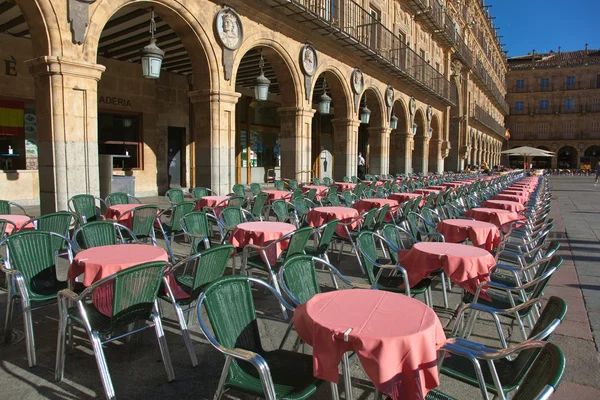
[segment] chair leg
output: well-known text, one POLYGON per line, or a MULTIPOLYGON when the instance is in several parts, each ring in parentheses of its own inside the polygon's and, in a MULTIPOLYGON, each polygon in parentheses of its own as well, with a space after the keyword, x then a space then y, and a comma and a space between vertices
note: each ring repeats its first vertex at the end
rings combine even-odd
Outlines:
POLYGON ((66 348, 65 349, 67 331, 68 319, 65 311, 59 302, 59 321, 58 334, 56 355, 55 374, 55 381, 62 381, 64 374, 64 368, 65 364, 66 348))
POLYGON ((289 323, 285 333, 279 346, 279 349, 282 349, 284 344, 288 337, 293 327, 293 321, 289 321, 291 322, 289 323))
POLYGON ((194 348, 189 332, 188 327, 186 323, 185 317, 181 308, 178 304, 175 303, 173 304, 184 342, 188 351, 193 367, 196 367, 198 363, 194 348))
POLYGON ((26 299, 22 299, 22 303, 24 324, 26 343, 28 358, 29 367, 33 367, 36 366, 36 359, 35 342, 33 328, 33 324, 31 312, 31 306, 30 302, 26 299))
POLYGON ((12 293, 10 288, 11 284, 8 283, 9 286, 8 291, 8 302, 6 310, 5 320, 4 337, 4 342, 9 343, 12 338, 12 322, 13 318, 15 301, 15 297, 12 293))
POLYGON ((152 317, 156 334, 161 355, 165 369, 167 374, 168 380, 170 382, 175 379, 175 376, 169 352, 168 347, 161 320, 159 316, 155 313, 152 317))
POLYGON ((345 399, 347 400, 351 400, 353 399, 352 390, 351 378, 348 353, 346 352, 345 352, 342 359, 343 366, 342 367, 344 380, 345 390, 345 399))
POLYGON ((213 398, 213 400, 219 400, 221 397, 224 391, 223 390, 224 385, 228 375, 230 365, 232 360, 232 356, 227 356, 225 362, 225 364, 222 371, 218 385, 217 390, 213 398))
POLYGON ((332 400, 339 400, 339 394, 338 387, 336 383, 330 382, 330 386, 332 394, 332 400))
MULTIPOLYGON (((274 272, 270 270, 270 274, 271 282, 272 283, 274 288, 279 295, 282 296, 282 295, 278 282, 277 278, 274 272)), ((286 308, 281 304, 280 303, 280 307, 282 311, 283 316, 287 321, 288 316, 286 308)))
POLYGON ((90 337, 94 353, 99 371, 106 398, 110 400, 116 399, 116 396, 106 361, 102 347, 102 344, 97 334, 93 333, 90 333, 90 337))
POLYGON ((446 282, 446 277, 445 273, 442 272, 441 277, 442 286, 443 294, 444 308, 447 309, 448 309, 448 300, 446 282))

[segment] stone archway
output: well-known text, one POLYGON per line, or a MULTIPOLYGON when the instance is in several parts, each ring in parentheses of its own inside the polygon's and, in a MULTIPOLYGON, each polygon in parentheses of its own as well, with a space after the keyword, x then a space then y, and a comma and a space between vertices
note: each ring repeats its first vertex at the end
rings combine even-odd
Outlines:
POLYGON ((389 159, 387 156, 389 149, 389 121, 386 121, 385 112, 386 108, 380 91, 375 87, 369 87, 363 91, 359 101, 358 114, 360 120, 361 109, 366 105, 370 112, 370 119, 368 124, 361 123, 359 128, 358 143, 358 151, 362 153, 365 158, 367 165, 367 173, 379 175, 388 173, 389 167, 389 159))
MULTIPOLYGON (((552 157, 533 157, 532 161, 533 165, 534 168, 541 169, 546 169, 551 168, 552 161, 552 157)), ((537 148, 542 150, 549 151, 551 152, 550 148, 546 146, 537 146, 537 148)))
POLYGON ((578 168, 578 153, 575 147, 567 145, 560 148, 557 154, 558 158, 557 159, 558 169, 574 169, 578 168))
POLYGON ((600 146, 598 145, 590 145, 584 152, 584 157, 585 161, 589 164, 592 171, 595 170, 596 166, 600 163, 600 146))
POLYGON ((414 136, 414 148, 412 158, 412 168, 414 173, 427 173, 427 155, 429 138, 425 136, 425 131, 427 128, 426 121, 422 110, 418 109, 415 114, 414 119, 414 123, 416 127, 416 132, 414 136), (427 146, 427 150, 425 150, 426 144, 427 146))
POLYGON ((428 162, 428 171, 442 173, 444 166, 444 162, 442 156, 442 149, 443 139, 438 117, 434 114, 431 121, 432 136, 429 143, 428 162))
POLYGON ((411 166, 410 162, 412 153, 412 135, 411 128, 409 125, 409 115, 407 106, 402 99, 397 99, 394 103, 393 108, 394 114, 398 119, 397 124, 397 128, 391 132, 389 157, 390 161, 390 172, 395 174, 400 173, 406 173, 410 171, 411 166))

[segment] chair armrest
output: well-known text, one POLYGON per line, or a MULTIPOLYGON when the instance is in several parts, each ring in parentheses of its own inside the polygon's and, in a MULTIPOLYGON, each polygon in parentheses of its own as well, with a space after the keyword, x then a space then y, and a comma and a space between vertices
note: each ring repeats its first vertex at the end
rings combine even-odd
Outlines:
POLYGON ((60 290, 57 294, 57 296, 59 299, 63 298, 74 301, 78 301, 82 299, 84 297, 82 292, 82 295, 78 295, 73 291, 70 289, 62 289, 64 290, 60 290))

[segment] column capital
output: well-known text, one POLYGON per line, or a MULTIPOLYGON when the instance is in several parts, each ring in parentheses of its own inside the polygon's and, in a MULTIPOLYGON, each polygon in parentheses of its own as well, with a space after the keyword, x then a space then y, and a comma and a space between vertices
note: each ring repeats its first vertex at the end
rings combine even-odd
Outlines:
POLYGON ((241 96, 241 93, 229 91, 202 90, 201 90, 187 92, 191 103, 219 102, 233 105, 237 104, 238 101, 241 96))
POLYGON ((392 129, 388 127, 370 127, 366 130, 370 133, 383 133, 387 134, 391 133, 392 129))
POLYGON ((405 139, 414 139, 414 135, 415 136, 413 132, 408 132, 404 133, 397 133, 397 135, 405 139))
POLYGON ((280 107, 276 109, 281 117, 289 117, 293 116, 304 117, 312 118, 317 110, 307 107, 280 107))
POLYGON ((340 127, 349 127, 358 128, 361 124, 360 120, 356 119, 338 118, 336 118, 331 120, 332 125, 340 127))
POLYGON ((103 72, 106 70, 105 66, 99 64, 87 63, 79 61, 71 60, 62 57, 52 56, 44 56, 38 58, 27 60, 26 63, 32 76, 67 75, 99 81, 103 72))

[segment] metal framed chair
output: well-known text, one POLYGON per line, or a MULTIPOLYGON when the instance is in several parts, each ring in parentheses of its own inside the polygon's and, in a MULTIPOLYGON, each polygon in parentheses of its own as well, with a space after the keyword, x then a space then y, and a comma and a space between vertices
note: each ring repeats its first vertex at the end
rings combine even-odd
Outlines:
POLYGON ((276 180, 274 183, 276 190, 286 190, 285 187, 285 182, 282 180, 276 180))
POLYGON ((369 230, 373 227, 375 220, 375 216, 378 210, 374 208, 360 215, 356 218, 348 222, 340 222, 338 225, 343 228, 343 232, 334 232, 334 240, 340 243, 340 248, 338 254, 338 262, 339 262, 346 243, 350 244, 359 264, 362 273, 365 274, 365 268, 363 264, 356 245, 356 239, 359 233, 364 230, 369 230), (352 227, 358 224, 356 230, 352 227))
POLYGON ((183 189, 175 188, 174 189, 170 189, 165 193, 165 197, 170 201, 171 205, 172 205, 184 202, 186 193, 183 189))
POLYGON ((3 219, 0 219, 0 232, 2 232, 2 236, 1 237, 3 238, 10 234, 15 233, 19 230, 18 229, 15 223, 11 221, 3 219))
POLYGON ((79 224, 83 225, 90 222, 103 220, 102 209, 102 205, 106 210, 108 206, 104 200, 95 196, 87 194, 81 194, 71 197, 68 201, 68 207, 70 211, 77 215, 79 224), (100 205, 96 205, 98 201, 100 205))
POLYGON ((136 197, 124 192, 115 192, 110 194, 105 198, 105 202, 110 206, 122 204, 141 204, 141 201, 136 197))
POLYGON ((112 400, 116 397, 102 345, 147 328, 154 327, 162 359, 169 381, 175 380, 175 376, 170 357, 166 340, 157 306, 157 295, 168 265, 166 262, 150 262, 125 269, 95 283, 87 288, 79 295, 68 289, 58 292, 59 306, 59 331, 58 336, 55 375, 56 381, 61 381, 64 375, 67 328, 71 325, 78 325, 84 328, 91 341, 106 397, 112 400), (99 310, 88 298, 96 296, 106 296, 106 284, 112 285, 112 299, 106 299, 110 313, 106 314, 99 310), (138 322, 150 323, 123 334, 122 329, 138 322), (69 306, 70 302, 75 303, 74 307, 69 306), (97 293, 105 289, 102 294, 97 293))
POLYGON ((285 222, 292 223, 298 227, 299 223, 297 216, 295 207, 290 203, 284 200, 276 200, 272 203, 271 208, 275 215, 278 222, 285 222))
POLYGON ((8 215, 12 215, 12 211, 11 207, 18 208, 23 214, 24 215, 28 216, 28 215, 24 208, 20 205, 12 201, 0 200, 0 214, 8 215))
POLYGON ((329 262, 328 251, 334 235, 336 227, 337 227, 340 219, 334 219, 316 228, 315 227, 314 232, 318 237, 318 242, 315 243, 315 247, 305 246, 305 253, 316 257, 321 258, 329 262))
POLYGON ((235 207, 225 207, 221 212, 218 219, 221 229, 223 233, 222 239, 222 243, 226 242, 225 241, 233 231, 237 225, 245 222, 254 221, 255 219, 254 215, 243 208, 235 207))
POLYGON ((0 265, 0 270, 7 275, 7 302, 4 333, 4 340, 7 344, 12 339, 12 324, 15 302, 20 299, 23 316, 28 363, 31 368, 36 365, 36 356, 32 314, 33 311, 54 303, 58 292, 68 287, 68 282, 57 280, 56 271, 58 259, 56 240, 63 242, 57 247, 64 248, 69 262, 73 262, 71 241, 66 237, 56 233, 41 231, 25 231, 19 233, 15 233, 8 236, 0 242, 0 248, 4 248, 6 252, 6 259, 0 265))
POLYGON ((188 213, 193 211, 195 207, 195 202, 190 201, 174 204, 168 209, 164 210, 158 215, 157 222, 166 243, 171 262, 175 264, 175 257, 172 248, 172 243, 175 237, 183 235, 185 234, 181 225, 181 219, 188 213))
POLYGON ((180 225, 184 233, 191 245, 190 248, 190 255, 194 254, 202 250, 200 245, 203 244, 203 249, 207 249, 211 247, 211 243, 210 240, 212 236, 211 220, 214 225, 216 225, 222 239, 223 233, 219 221, 212 214, 199 211, 192 211, 181 217, 180 225))
POLYGON ((113 220, 102 221, 90 222, 80 227, 74 231, 72 244, 75 251, 78 251, 96 247, 127 243, 126 237, 129 241, 137 242, 136 236, 129 228, 114 221, 113 220))
POLYGON ((123 225, 124 220, 130 220, 131 222, 130 228, 138 240, 150 240, 153 245, 157 245, 155 234, 155 223, 160 213, 158 206, 150 205, 143 206, 139 206, 122 213, 117 221, 123 225))
POLYGON ((197 200, 203 197, 211 195, 216 195, 216 193, 209 188, 205 187, 195 187, 190 190, 190 193, 192 197, 196 200, 197 200))
MULTIPOLYGON (((226 357, 225 363, 214 399, 219 400, 225 391, 229 389, 270 400, 282 399, 303 400, 314 394, 322 381, 314 378, 312 356, 280 349, 271 351, 264 350, 261 342, 252 293, 252 285, 265 288, 274 295, 280 303, 281 307, 289 310, 293 309, 274 288, 261 280, 243 276, 228 276, 211 283, 201 295, 198 301, 197 313, 201 330, 212 345, 226 357), (209 329, 201 311, 204 308, 212 329, 209 329), (222 301, 225 295, 230 301, 222 301)), ((337 386, 333 385, 334 398, 337 398, 337 386)))
POLYGON ((264 209, 266 205, 268 197, 268 193, 260 193, 256 195, 255 195, 254 199, 253 199, 251 211, 255 218, 261 221, 263 220, 264 209))
POLYGON ((246 189, 244 185, 242 184, 234 184, 232 188, 232 193, 229 195, 232 195, 246 198, 246 189))
POLYGON ((233 245, 222 245, 200 251, 181 261, 169 270, 168 275, 163 278, 163 285, 166 290, 159 294, 159 298, 173 305, 179 326, 193 366, 197 366, 197 359, 184 314, 194 309, 193 303, 195 303, 203 289, 210 283, 223 276, 229 260, 234 251, 233 245), (178 287, 186 295, 178 298, 171 285, 171 282, 175 283, 178 287))

